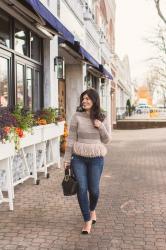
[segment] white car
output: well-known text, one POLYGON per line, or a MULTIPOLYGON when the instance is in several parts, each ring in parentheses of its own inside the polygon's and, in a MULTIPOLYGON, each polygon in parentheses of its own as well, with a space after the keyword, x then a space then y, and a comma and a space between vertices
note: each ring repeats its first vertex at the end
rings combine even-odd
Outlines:
POLYGON ((135 113, 141 114, 142 113, 146 113, 150 112, 150 106, 148 105, 140 105, 138 106, 137 106, 135 110, 137 112, 135 113))

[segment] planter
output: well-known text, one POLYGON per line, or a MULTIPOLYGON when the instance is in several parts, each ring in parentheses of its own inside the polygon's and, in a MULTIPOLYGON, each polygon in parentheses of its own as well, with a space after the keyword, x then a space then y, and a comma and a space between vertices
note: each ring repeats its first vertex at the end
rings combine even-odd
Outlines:
POLYGON ((1 143, 0 141, 0 160, 2 160, 10 157, 14 155, 15 151, 15 148, 13 143, 8 143, 10 142, 5 143, 1 143))
POLYGON ((57 124, 59 128, 59 132, 61 136, 62 135, 64 134, 64 127, 65 121, 60 121, 62 122, 58 122, 58 124, 57 124))
POLYGON ((43 141, 46 141, 60 136, 61 135, 61 131, 62 129, 60 124, 60 126, 52 123, 53 124, 48 124, 43 126, 43 141))
POLYGON ((20 146, 21 148, 30 146, 41 142, 42 140, 42 134, 43 126, 36 126, 38 127, 33 127, 32 129, 32 133, 27 133, 24 138, 21 138, 20 142, 20 146))

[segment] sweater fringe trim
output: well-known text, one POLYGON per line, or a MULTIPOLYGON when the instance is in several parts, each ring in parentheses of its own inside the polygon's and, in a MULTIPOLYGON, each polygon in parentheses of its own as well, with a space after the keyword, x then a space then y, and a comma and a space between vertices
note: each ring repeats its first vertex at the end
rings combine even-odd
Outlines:
POLYGON ((101 143, 99 144, 88 144, 77 142, 75 142, 73 146, 73 152, 77 155, 79 155, 85 157, 92 157, 105 156, 107 152, 107 151, 106 147, 102 144, 101 143))

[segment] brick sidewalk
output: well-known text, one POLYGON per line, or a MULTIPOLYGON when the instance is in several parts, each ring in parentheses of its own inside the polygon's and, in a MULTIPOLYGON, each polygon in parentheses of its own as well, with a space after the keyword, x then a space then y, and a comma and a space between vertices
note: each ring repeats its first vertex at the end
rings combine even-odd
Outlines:
POLYGON ((42 174, 40 177, 41 181, 39 186, 32 184, 32 180, 28 180, 23 184, 18 185, 15 189, 14 213, 8 210, 8 204, 4 204, 0 205, 0 249, 5 249, 34 250, 38 249, 67 250, 71 249, 82 250, 166 250, 166 129, 156 129, 129 131, 113 131, 113 141, 109 148, 109 153, 105 162, 105 169, 102 177, 101 186, 101 195, 97 210, 98 220, 90 235, 81 235, 82 220, 77 202, 75 197, 64 197, 61 188, 61 183, 63 176, 63 169, 49 168, 50 179, 45 179, 42 174))

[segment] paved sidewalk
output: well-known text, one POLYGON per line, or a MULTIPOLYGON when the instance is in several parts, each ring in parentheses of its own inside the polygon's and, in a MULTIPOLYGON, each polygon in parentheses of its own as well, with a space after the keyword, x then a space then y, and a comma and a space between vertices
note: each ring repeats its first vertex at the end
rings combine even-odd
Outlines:
POLYGON ((101 194, 97 210, 97 222, 90 235, 81 235, 82 220, 77 202, 75 197, 64 197, 61 188, 61 183, 63 176, 63 169, 50 168, 50 179, 45 179, 42 174, 40 177, 41 181, 39 186, 32 184, 32 180, 28 180, 23 184, 17 185, 15 195, 14 212, 8 211, 8 205, 4 204, 0 205, 0 249, 37 250, 44 250, 48 249, 57 250, 141 250, 166 250, 166 128, 156 129, 124 131, 119 130, 113 131, 113 140, 109 147, 109 153, 105 162, 105 168, 101 182, 101 194))

